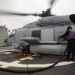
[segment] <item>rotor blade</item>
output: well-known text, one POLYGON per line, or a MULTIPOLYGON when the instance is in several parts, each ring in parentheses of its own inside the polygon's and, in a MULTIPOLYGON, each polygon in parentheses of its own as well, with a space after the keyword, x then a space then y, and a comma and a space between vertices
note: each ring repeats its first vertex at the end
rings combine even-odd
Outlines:
POLYGON ((51 7, 55 1, 56 0, 51 0, 51 7))
POLYGON ((30 15, 37 16, 37 14, 33 14, 27 13, 18 13, 5 11, 0 11, 0 15, 11 15, 22 16, 29 16, 30 15))
POLYGON ((52 8, 56 0, 51 0, 50 3, 50 7, 52 8))

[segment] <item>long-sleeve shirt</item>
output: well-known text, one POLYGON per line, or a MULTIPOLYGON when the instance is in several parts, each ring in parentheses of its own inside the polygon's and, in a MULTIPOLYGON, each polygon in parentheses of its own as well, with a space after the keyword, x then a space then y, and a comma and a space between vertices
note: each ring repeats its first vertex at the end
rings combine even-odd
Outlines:
POLYGON ((75 32, 72 30, 68 31, 67 31, 61 36, 59 37, 62 38, 63 38, 67 36, 67 40, 75 39, 75 32))
POLYGON ((69 35, 69 31, 67 31, 61 36, 60 37, 60 38, 64 38, 69 35))

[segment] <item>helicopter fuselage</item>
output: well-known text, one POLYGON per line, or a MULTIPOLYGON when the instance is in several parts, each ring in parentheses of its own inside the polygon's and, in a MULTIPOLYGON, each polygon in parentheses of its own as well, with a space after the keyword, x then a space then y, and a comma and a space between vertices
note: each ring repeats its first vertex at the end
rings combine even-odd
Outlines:
POLYGON ((13 46, 18 47, 22 40, 20 39, 23 38, 25 42, 30 44, 30 51, 34 53, 38 53, 49 54, 61 54, 65 51, 66 47, 67 41, 63 41, 62 39, 60 40, 58 40, 58 36, 59 37, 66 31, 67 27, 69 24, 72 25, 74 30, 75 30, 74 21, 72 20, 73 19, 68 17, 70 16, 51 16, 53 17, 49 17, 43 18, 35 22, 31 23, 27 25, 22 28, 21 28, 14 30, 14 32, 13 37, 11 33, 10 36, 8 38, 8 44, 15 45, 13 46), (73 23, 71 22, 73 21, 73 23))

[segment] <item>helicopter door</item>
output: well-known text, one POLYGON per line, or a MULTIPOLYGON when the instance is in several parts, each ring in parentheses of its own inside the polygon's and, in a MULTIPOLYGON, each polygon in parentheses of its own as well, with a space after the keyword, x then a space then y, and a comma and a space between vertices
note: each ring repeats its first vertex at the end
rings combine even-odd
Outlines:
POLYGON ((21 40, 21 38, 26 37, 27 37, 27 29, 23 28, 25 29, 21 28, 23 29, 18 29, 16 30, 15 41, 17 44, 20 44, 21 40))
POLYGON ((41 32, 41 41, 53 41, 54 39, 53 35, 55 34, 53 34, 54 30, 52 29, 42 29, 41 32))

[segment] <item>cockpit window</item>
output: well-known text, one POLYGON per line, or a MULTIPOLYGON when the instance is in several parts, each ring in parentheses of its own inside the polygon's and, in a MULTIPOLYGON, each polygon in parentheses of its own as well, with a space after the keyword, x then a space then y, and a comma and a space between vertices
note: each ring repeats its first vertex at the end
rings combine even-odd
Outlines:
POLYGON ((14 37, 15 31, 15 30, 11 32, 9 36, 10 37, 14 37))

